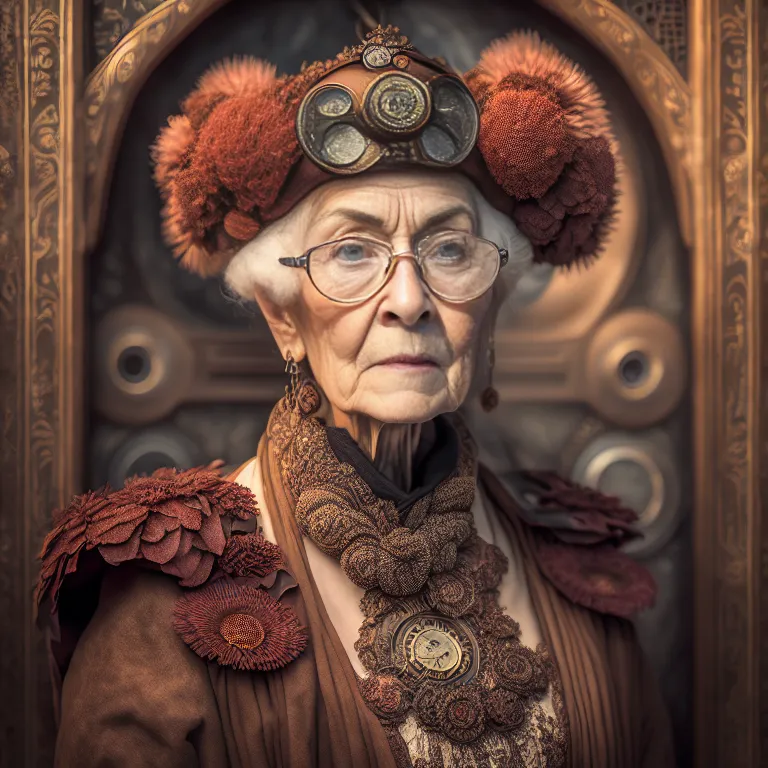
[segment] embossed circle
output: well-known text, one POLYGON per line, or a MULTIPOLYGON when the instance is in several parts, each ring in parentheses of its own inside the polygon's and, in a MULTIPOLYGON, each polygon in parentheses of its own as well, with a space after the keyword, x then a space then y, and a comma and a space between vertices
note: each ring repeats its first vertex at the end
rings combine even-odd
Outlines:
POLYGON ((323 142, 323 158, 330 164, 337 166, 350 165, 359 159, 365 151, 367 145, 365 137, 353 126, 348 124, 333 125, 326 133, 323 142))
POLYGON ((392 640, 394 657, 400 661, 398 665, 403 671, 403 676, 416 680, 444 683, 468 682, 476 673, 479 662, 479 653, 477 641, 470 627, 466 622, 433 614, 417 614, 402 621, 395 630, 392 640))
POLYGON ((574 481, 620 498, 623 504, 639 514, 635 526, 644 536, 624 543, 623 549, 634 555, 648 556, 666 544, 679 526, 683 514, 679 467, 667 435, 660 431, 653 431, 643 435, 622 432, 602 433, 584 447, 569 473, 574 481))
POLYGON ((339 88, 329 87, 320 90, 314 100, 314 106, 318 113, 324 117, 338 117, 347 114, 352 107, 352 98, 346 90, 339 88))
POLYGON ((172 320, 157 310, 145 306, 123 305, 110 312, 100 321, 96 331, 95 380, 94 393, 97 407, 102 414, 115 421, 134 424, 154 421, 171 411, 186 395, 194 378, 194 354, 189 341, 172 320))
POLYGON ((374 69, 388 66, 392 60, 392 55, 390 51, 386 46, 380 45, 368 45, 364 50, 362 56, 363 63, 369 68, 374 69))
POLYGON ((385 73, 370 85, 365 98, 364 112, 371 125, 390 133, 405 133, 414 131, 421 127, 428 119, 431 103, 428 89, 420 80, 405 73, 385 73))
POLYGON ((652 311, 638 309, 617 313, 604 322, 593 335, 586 352, 583 385, 585 397, 596 411, 613 423, 629 427, 649 426, 668 416, 679 403, 684 393, 686 374, 686 357, 681 332, 676 326, 652 311))
POLYGON ((112 487, 119 488, 123 486, 127 478, 137 475, 148 475, 162 467, 189 468, 202 463, 205 457, 192 439, 179 429, 168 425, 135 431, 128 437, 116 432, 107 433, 97 442, 94 454, 94 465, 108 481, 112 487), (120 435, 119 443, 115 442, 115 435, 120 435))

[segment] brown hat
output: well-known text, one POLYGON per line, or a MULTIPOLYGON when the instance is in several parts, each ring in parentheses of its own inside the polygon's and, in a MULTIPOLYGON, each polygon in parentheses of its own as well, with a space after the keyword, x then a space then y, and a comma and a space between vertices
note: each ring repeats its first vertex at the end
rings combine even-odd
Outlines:
POLYGON ((493 206, 510 216, 533 245, 536 260, 566 266, 597 255, 614 212, 616 196, 615 145, 605 108, 594 84, 580 69, 533 33, 516 33, 489 46, 475 68, 461 77, 442 60, 422 56, 395 27, 374 29, 358 46, 345 49, 334 59, 305 66, 298 75, 277 77, 273 65, 250 58, 222 62, 206 73, 182 106, 183 115, 171 117, 154 145, 155 177, 164 199, 164 235, 185 267, 204 276, 220 273, 234 254, 266 225, 286 214, 309 192, 324 182, 372 170, 415 166, 459 172, 469 177, 493 206))

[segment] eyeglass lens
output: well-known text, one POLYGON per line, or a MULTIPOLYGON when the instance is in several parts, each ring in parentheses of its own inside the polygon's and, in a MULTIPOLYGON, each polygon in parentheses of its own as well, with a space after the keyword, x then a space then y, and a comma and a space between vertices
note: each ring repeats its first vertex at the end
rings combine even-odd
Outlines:
MULTIPOLYGON (((496 245, 467 233, 447 232, 426 238, 417 245, 417 253, 423 279, 435 294, 449 301, 465 301, 479 296, 491 286, 499 270, 499 255, 496 245)), ((309 274, 317 289, 329 298, 347 302, 366 299, 380 289, 386 280, 392 252, 387 245, 363 238, 353 237, 322 245, 312 250, 309 255, 309 274)))

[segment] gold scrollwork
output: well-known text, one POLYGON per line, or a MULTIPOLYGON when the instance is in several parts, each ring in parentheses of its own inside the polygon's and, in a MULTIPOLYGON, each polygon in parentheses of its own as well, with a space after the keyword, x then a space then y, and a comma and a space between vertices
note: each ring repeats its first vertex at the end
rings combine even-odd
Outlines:
POLYGON ((759 210, 759 130, 763 131, 758 44, 765 41, 767 16, 763 0, 694 0, 691 25, 700 27, 693 39, 692 85, 696 95, 697 149, 697 225, 694 261, 694 345, 702 354, 694 404, 698 518, 707 523, 696 534, 699 627, 696 633, 696 679, 697 755, 702 764, 725 764, 739 768, 762 764, 766 755, 759 750, 766 740, 759 726, 768 716, 768 688, 759 696, 760 685, 754 670, 765 668, 765 634, 758 641, 755 593, 764 593, 765 570, 760 568, 762 508, 758 497, 760 478, 760 415, 765 412, 763 396, 766 346, 760 332, 761 310, 765 321, 765 264, 758 254, 759 210), (710 696, 713 691, 724 691, 724 695, 710 696))
POLYGON ((103 161, 112 154, 126 112, 135 94, 159 57, 165 54, 176 39, 192 29, 195 25, 227 0, 166 0, 140 18, 92 73, 87 81, 85 99, 86 121, 86 249, 94 247, 103 208, 102 201, 108 181, 109 164, 103 161))
POLYGON ((93 39, 95 51, 99 61, 104 60, 119 41, 143 15, 148 13, 161 4, 165 0, 93 0, 93 39))
MULTIPOLYGON (((60 59, 60 19, 55 10, 38 1, 29 20, 29 70, 31 86, 28 96, 29 121, 26 125, 28 153, 26 161, 29 165, 28 211, 29 231, 27 267, 29 304, 33 314, 27 320, 31 325, 27 355, 29 391, 30 449, 35 460, 33 472, 35 479, 26 478, 37 489, 44 487, 55 488, 57 484, 44 470, 53 471, 52 462, 58 417, 57 396, 59 388, 57 359, 59 293, 59 215, 60 129, 59 97, 60 59)), ((44 527, 47 522, 47 514, 41 511, 37 522, 44 527)), ((47 500, 32 492, 35 502, 44 507, 47 500)))
MULTIPOLYGON (((764 2, 758 6, 757 25, 753 38, 757 42, 758 67, 752 92, 759 99, 763 94, 763 109, 757 124, 759 132, 756 138, 756 157, 757 215, 760 223, 756 237, 757 262, 760 271, 752 278, 760 285, 768 285, 768 114, 765 108, 765 95, 768 90, 768 5, 764 2)), ((765 585, 768 580, 768 531, 763 524, 755 549, 758 573, 763 578, 760 584, 757 624, 762 645, 758 642, 757 647, 765 648, 768 635, 768 590, 765 585)), ((757 730, 760 735, 759 754, 765 760, 768 755, 768 677, 763 670, 759 693, 760 703, 757 720, 757 730)), ((758 443, 759 447, 755 461, 757 467, 768 467, 768 442, 765 438, 768 433, 768 409, 763 407, 758 416, 758 422, 755 426, 762 438, 758 443)), ((768 303, 762 293, 756 316, 749 319, 763 329, 768 328, 768 303)), ((760 354, 761 385, 765 388, 765 372, 768 368, 768 345, 762 336, 760 354)), ((768 478, 763 470, 759 492, 763 505, 768 497, 768 478)), ((758 663, 758 669, 766 670, 766 657, 764 649, 758 663)))
POLYGON ((40 99, 51 94, 52 90, 52 75, 57 75, 56 60, 58 53, 58 36, 59 18, 53 10, 38 6, 38 9, 31 18, 29 31, 30 45, 30 64, 31 94, 30 103, 34 107, 40 99))

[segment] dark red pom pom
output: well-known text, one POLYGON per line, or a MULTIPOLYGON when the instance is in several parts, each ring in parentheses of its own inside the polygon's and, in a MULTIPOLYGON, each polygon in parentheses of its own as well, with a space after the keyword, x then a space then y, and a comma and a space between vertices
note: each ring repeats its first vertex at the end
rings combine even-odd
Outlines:
POLYGON ((481 112, 478 146, 491 173, 505 192, 519 200, 540 197, 557 181, 566 163, 572 159, 575 142, 569 131, 565 113, 551 89, 544 82, 529 78, 509 76, 486 93, 481 112))

